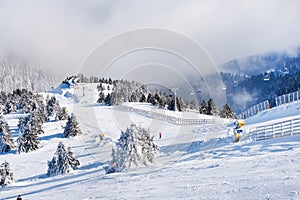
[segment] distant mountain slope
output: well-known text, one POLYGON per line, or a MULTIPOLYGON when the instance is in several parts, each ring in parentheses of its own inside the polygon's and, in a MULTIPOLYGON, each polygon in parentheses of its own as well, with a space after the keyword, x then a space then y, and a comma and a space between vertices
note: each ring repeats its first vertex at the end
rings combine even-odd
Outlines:
POLYGON ((294 50, 293 54, 286 52, 282 51, 265 53, 266 54, 259 54, 246 57, 232 60, 225 63, 220 66, 222 72, 226 72, 242 74, 250 75, 254 75, 262 73, 271 71, 275 71, 279 73, 286 73, 296 68, 299 69, 300 67, 300 46, 294 50))
POLYGON ((224 83, 226 86, 227 101, 233 110, 237 113, 241 112, 255 104, 268 99, 273 107, 275 103, 273 99, 277 96, 300 90, 300 48, 297 48, 292 55, 285 52, 274 52, 261 55, 255 55, 240 59, 233 60, 226 63, 221 66, 222 73, 221 73, 224 83))
POLYGON ((39 67, 30 66, 17 59, 11 58, 0 58, 0 91, 10 92, 15 89, 20 88, 25 88, 34 91, 42 91, 49 90, 53 86, 57 85, 57 81, 54 76, 38 68, 39 67))

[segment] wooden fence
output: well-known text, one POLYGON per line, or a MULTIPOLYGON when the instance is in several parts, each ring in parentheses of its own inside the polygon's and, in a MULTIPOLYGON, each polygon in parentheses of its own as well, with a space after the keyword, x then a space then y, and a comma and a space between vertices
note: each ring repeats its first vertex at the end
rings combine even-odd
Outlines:
MULTIPOLYGON (((240 114, 237 116, 241 119, 244 119, 252 116, 256 114, 269 108, 270 108, 270 105, 268 100, 265 101, 251 107, 244 111, 240 114)), ((300 101, 300 91, 282 95, 281 96, 275 97, 275 101, 276 107, 280 106, 281 105, 288 104, 293 102, 300 101)))
POLYGON ((290 136, 298 134, 300 134, 300 118, 294 118, 296 119, 288 120, 284 121, 268 125, 261 126, 254 128, 256 129, 252 131, 251 130, 249 134, 251 138, 255 139, 257 141, 263 140, 276 138, 281 137, 290 136))
POLYGON ((275 98, 275 100, 276 106, 277 106, 290 103, 292 102, 299 101, 300 99, 300 92, 298 91, 296 92, 295 92, 279 96, 275 98))
POLYGON ((125 106, 115 106, 114 109, 115 109, 127 112, 132 112, 146 116, 151 118, 156 119, 162 120, 173 124, 182 125, 192 125, 211 124, 215 124, 217 121, 214 119, 188 119, 170 116, 165 114, 158 113, 151 110, 149 111, 141 109, 125 106))
POLYGON ((257 114, 258 113, 268 109, 269 107, 270 109, 270 105, 268 100, 267 100, 263 102, 262 102, 251 107, 244 111, 238 116, 240 119, 244 119, 252 116, 257 114))

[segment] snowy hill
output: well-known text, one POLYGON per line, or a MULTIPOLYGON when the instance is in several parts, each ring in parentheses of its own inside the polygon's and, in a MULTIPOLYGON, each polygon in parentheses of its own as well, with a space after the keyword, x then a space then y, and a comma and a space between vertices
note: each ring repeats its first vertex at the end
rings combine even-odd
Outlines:
MULTIPOLYGON (((18 194, 22 195, 24 199, 300 199, 299 181, 300 175, 299 161, 300 163, 300 135, 261 141, 249 141, 246 135, 240 143, 233 143, 232 124, 225 123, 194 125, 177 125, 132 112, 126 112, 112 107, 95 104, 98 94, 95 84, 81 84, 76 87, 70 88, 65 85, 60 86, 50 93, 44 93, 43 95, 55 95, 62 106, 67 106, 70 113, 74 112, 77 117, 83 134, 73 138, 63 138, 62 134, 66 121, 44 123, 45 134, 40 135, 41 148, 28 154, 17 154, 13 151, 0 155, 1 164, 5 160, 9 162, 17 183, 1 188, 0 199, 15 199, 18 194), (121 173, 105 174, 103 167, 107 165, 111 159, 111 149, 122 131, 132 122, 148 129, 153 136, 156 144, 161 148, 153 165, 128 170, 121 173), (75 155, 79 160, 82 166, 68 174, 51 177, 46 176, 47 168, 47 160, 51 159, 60 140, 72 149, 75 155), (100 143, 99 133, 105 133, 105 141, 100 143), (162 139, 158 138, 158 132, 162 132, 162 139)), ((300 102, 294 104, 271 109, 247 120, 245 130, 270 122, 270 120, 282 120, 286 117, 299 117, 300 102)), ((175 117, 188 116, 188 118, 205 118, 195 113, 181 113, 158 110, 148 104, 127 104, 126 106, 147 110, 153 110, 175 117)), ((15 140, 18 135, 18 118, 23 114, 10 114, 5 116, 15 140)))

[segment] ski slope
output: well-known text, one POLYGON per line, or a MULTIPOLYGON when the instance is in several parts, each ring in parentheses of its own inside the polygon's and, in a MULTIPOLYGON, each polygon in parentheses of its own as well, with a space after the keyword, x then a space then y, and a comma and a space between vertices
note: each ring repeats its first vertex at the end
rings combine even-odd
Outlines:
MULTIPOLYGON (((223 123, 210 125, 186 125, 182 126, 172 124, 133 113, 128 113, 109 107, 95 104, 98 94, 95 84, 85 84, 78 87, 70 88, 63 86, 48 94, 56 96, 62 106, 67 106, 69 112, 74 112, 79 122, 83 135, 72 138, 62 138, 65 121, 45 123, 43 127, 46 133, 39 137, 41 144, 41 149, 28 154, 16 154, 14 150, 6 154, 0 154, 1 164, 5 159, 9 162, 17 182, 1 189, 0 199, 15 199, 18 194, 22 195, 24 199, 300 199, 300 190, 299 186, 300 174, 300 135, 257 142, 250 141, 246 136, 238 143, 234 143, 231 130, 232 125, 223 123), (120 131, 125 129, 132 122, 149 129, 160 149, 154 164, 150 166, 131 169, 121 173, 106 174, 103 168, 111 159, 111 148, 120 135, 120 131), (68 174, 51 177, 46 177, 47 165, 47 160, 50 160, 55 152, 59 141, 72 148, 75 157, 79 159, 81 166, 76 170, 68 174), (99 133, 106 133, 105 141, 100 143, 99 133), (158 132, 162 132, 162 139, 158 138, 158 132)), ((278 121, 299 116, 300 103, 295 103, 270 110, 246 120, 246 130, 259 125, 278 121)), ((17 123, 21 114, 5 115, 15 140, 18 136, 17 123)), ((149 105, 132 104, 128 105, 141 109, 156 109, 149 105)), ((159 111, 178 117, 181 113, 165 111, 159 111)), ((195 113, 185 114, 189 117, 193 117, 195 113)))

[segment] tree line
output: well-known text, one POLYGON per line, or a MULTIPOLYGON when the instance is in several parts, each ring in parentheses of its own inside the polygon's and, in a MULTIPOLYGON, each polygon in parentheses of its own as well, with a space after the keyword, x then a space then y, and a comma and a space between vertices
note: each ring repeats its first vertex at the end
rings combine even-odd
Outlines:
POLYGON ((209 99, 207 103, 204 100, 199 107, 195 99, 190 102, 184 100, 184 98, 176 96, 176 104, 175 101, 175 97, 174 93, 170 92, 169 93, 156 90, 157 91, 151 91, 147 89, 147 86, 134 81, 121 80, 101 79, 100 78, 100 83, 96 86, 99 92, 97 103, 102 103, 111 106, 116 105, 120 105, 125 102, 132 102, 149 103, 162 109, 175 110, 175 104, 176 106, 176 110, 180 112, 185 111, 189 109, 194 110, 198 110, 202 114, 217 116, 224 118, 237 118, 233 112, 228 104, 225 104, 221 110, 218 110, 212 98, 209 99), (103 80, 105 82, 101 82, 103 80))

